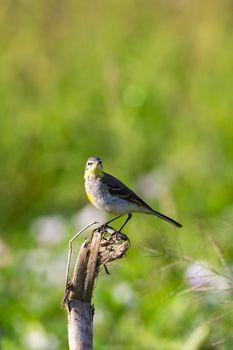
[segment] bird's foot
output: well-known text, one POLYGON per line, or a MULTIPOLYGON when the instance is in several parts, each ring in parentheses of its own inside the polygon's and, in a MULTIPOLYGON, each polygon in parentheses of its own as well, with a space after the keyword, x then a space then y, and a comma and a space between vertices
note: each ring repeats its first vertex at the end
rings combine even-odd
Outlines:
POLYGON ((115 231, 113 227, 110 226, 106 223, 102 225, 97 228, 97 231, 99 232, 103 231, 102 232, 108 233, 112 233, 112 231, 115 231))
POLYGON ((106 231, 107 227, 107 224, 102 224, 104 225, 99 226, 97 229, 98 232, 105 231, 106 231))
POLYGON ((111 235, 110 237, 113 238, 117 241, 122 241, 120 240, 126 241, 127 239, 130 243, 130 241, 127 235, 124 234, 119 231, 114 231, 111 235))
POLYGON ((113 239, 115 242, 124 241, 129 241, 130 244, 130 241, 127 235, 122 233, 121 231, 117 231, 106 223, 95 229, 99 232, 101 232, 101 231, 107 234, 110 234, 109 240, 113 239))

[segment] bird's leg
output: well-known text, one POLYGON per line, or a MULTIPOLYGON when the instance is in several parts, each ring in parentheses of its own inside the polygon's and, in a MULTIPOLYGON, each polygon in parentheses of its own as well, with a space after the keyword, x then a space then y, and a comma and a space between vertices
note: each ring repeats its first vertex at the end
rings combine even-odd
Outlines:
MULTIPOLYGON (((129 213, 126 220, 125 221, 119 230, 114 232, 112 235, 113 236, 115 235, 117 240, 129 240, 127 236, 128 235, 126 235, 120 232, 122 231, 122 230, 130 219, 132 218, 132 213, 129 213)), ((123 215, 120 215, 116 217, 107 222, 100 227, 99 226, 99 230, 106 228, 109 224, 122 216, 123 215)))
POLYGON ((121 217, 123 215, 120 215, 112 219, 106 223, 104 224, 107 225, 112 222, 121 217))
POLYGON ((126 236, 128 235, 126 235, 121 232, 122 230, 130 219, 132 218, 132 213, 128 213, 127 219, 125 221, 119 230, 113 233, 113 235, 116 235, 116 239, 121 240, 119 239, 124 240, 128 240, 130 239, 126 236))
POLYGON ((105 229, 109 224, 122 216, 123 215, 120 215, 114 218, 102 225, 99 229, 102 230, 100 229, 105 229))
POLYGON ((118 232, 120 233, 129 220, 132 218, 132 213, 128 213, 127 219, 126 220, 123 224, 118 232))

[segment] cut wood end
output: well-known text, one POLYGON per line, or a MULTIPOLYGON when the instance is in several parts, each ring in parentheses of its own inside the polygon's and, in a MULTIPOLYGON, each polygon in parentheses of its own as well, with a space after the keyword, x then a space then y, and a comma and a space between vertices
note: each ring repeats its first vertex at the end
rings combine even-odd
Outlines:
POLYGON ((125 256, 126 252, 130 247, 130 242, 127 236, 123 235, 121 236, 111 227, 107 226, 95 229, 92 233, 91 238, 87 240, 81 245, 77 259, 76 264, 71 281, 67 284, 64 297, 62 304, 69 308, 69 304, 72 300, 76 299, 87 302, 91 300, 95 278, 97 277, 100 267, 121 258, 125 256), (85 271, 80 272, 84 267, 85 271), (80 286, 82 286, 82 291, 80 291, 80 286), (124 237, 124 240, 118 239, 124 237))

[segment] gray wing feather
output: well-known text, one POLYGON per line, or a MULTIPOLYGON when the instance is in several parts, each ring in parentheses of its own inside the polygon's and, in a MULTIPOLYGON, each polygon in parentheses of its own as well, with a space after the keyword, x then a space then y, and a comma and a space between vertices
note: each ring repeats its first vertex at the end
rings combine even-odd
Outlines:
POLYGON ((150 210, 152 214, 172 224, 177 227, 182 227, 182 224, 181 224, 167 216, 158 212, 153 209, 139 197, 130 189, 124 184, 119 180, 110 174, 104 173, 103 179, 102 179, 105 184, 107 185, 108 189, 111 194, 119 197, 141 206, 150 210))
POLYGON ((111 194, 119 197, 129 201, 136 204, 143 206, 152 211, 154 210, 147 204, 130 189, 124 184, 119 180, 110 174, 104 173, 103 180, 103 182, 107 185, 108 189, 111 194))

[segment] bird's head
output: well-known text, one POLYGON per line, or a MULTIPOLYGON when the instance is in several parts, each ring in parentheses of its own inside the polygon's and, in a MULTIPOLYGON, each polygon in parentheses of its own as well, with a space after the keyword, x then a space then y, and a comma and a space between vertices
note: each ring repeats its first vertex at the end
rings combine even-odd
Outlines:
POLYGON ((101 177, 103 174, 103 167, 101 158, 97 157, 91 157, 87 160, 85 168, 85 173, 84 177, 86 180, 86 177, 91 176, 97 177, 101 177))

